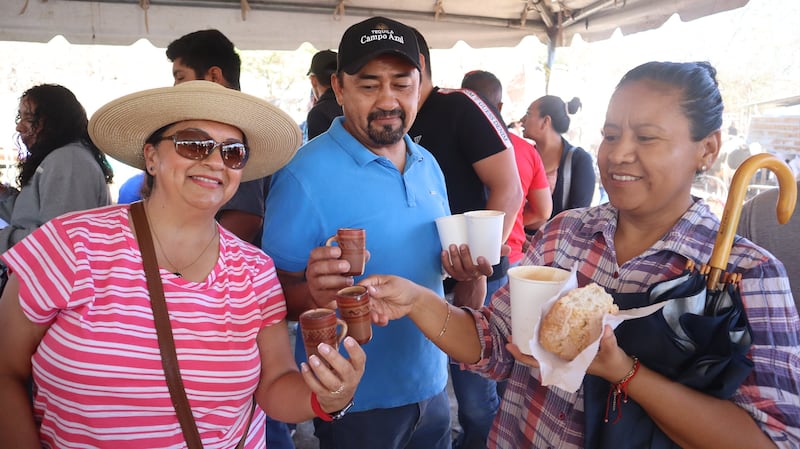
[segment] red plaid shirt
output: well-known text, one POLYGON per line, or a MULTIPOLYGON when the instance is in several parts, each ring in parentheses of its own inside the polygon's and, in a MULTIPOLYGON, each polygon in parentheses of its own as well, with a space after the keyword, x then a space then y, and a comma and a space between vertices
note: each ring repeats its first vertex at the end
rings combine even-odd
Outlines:
MULTIPOLYGON (((736 240, 729 259, 729 268, 743 274, 740 290, 752 331, 753 343, 751 355, 756 367, 731 399, 750 414, 764 432, 781 448, 799 448, 800 442, 800 323, 784 268, 778 260, 745 239, 736 240)), ((579 287, 594 281, 611 292, 628 293, 644 292, 653 283, 676 277, 684 270, 687 258, 705 264, 710 258, 719 222, 702 201, 697 201, 665 236, 642 254, 618 267, 613 243, 618 211, 608 204, 565 212, 553 219, 533 239, 531 247, 522 262, 526 265, 546 265, 569 269, 577 264, 579 287)), ((488 441, 489 449, 555 448, 567 449, 584 447, 584 402, 583 387, 574 394, 539 384, 539 370, 516 362, 504 347, 511 332, 509 293, 507 285, 496 293, 489 307, 474 312, 479 335, 482 340, 482 360, 469 368, 495 379, 508 379, 508 383, 488 441)))

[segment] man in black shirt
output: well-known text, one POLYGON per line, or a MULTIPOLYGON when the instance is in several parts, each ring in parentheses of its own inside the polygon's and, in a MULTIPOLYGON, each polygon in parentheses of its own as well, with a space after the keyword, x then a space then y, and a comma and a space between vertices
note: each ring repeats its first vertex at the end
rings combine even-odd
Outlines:
POLYGON ((306 122, 308 139, 312 139, 327 130, 334 118, 342 115, 342 108, 338 103, 331 85, 331 75, 337 71, 337 54, 331 50, 323 50, 313 56, 308 75, 312 85, 312 90, 315 101, 314 105, 308 113, 306 122))
MULTIPOLYGON (((488 209, 505 211, 502 239, 504 243, 511 233, 523 196, 511 142, 503 122, 473 91, 456 89, 441 89, 432 85, 430 54, 425 38, 417 31, 417 38, 424 65, 418 114, 408 134, 414 141, 433 153, 444 174, 452 214, 457 214, 472 210, 488 209)), ((451 365, 451 378, 459 405, 459 421, 464 432, 454 446, 460 449, 473 448, 485 448, 486 439, 499 403, 495 388, 495 382, 468 371, 461 371, 457 365, 451 365)), ((487 304, 493 292, 507 282, 508 259, 504 256, 487 283, 487 293, 483 303, 487 304)), ((455 304, 477 308, 484 304, 455 304)))

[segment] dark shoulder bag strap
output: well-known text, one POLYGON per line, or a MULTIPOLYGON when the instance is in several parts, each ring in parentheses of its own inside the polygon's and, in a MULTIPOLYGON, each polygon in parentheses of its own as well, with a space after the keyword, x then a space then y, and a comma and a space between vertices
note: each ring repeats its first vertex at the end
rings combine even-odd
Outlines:
MULTIPOLYGON (((136 232, 137 241, 141 251, 148 289, 151 299, 151 304, 163 366, 171 399, 174 407, 186 442, 189 449, 202 449, 202 441, 195 423, 180 374, 176 351, 161 280, 150 229, 145 213, 143 202, 139 201, 131 204, 130 209, 132 218, 136 232)), ((243 436, 235 448, 242 449, 248 434, 256 405, 254 398, 243 436)))
POLYGON ((186 442, 189 449, 202 449, 202 442, 191 411, 180 373, 174 341, 163 291, 163 287, 159 271, 150 229, 145 213, 143 202, 139 201, 131 204, 130 210, 136 233, 137 241, 141 251, 157 336, 162 362, 171 399, 174 407, 186 442))
MULTIPOLYGON (((137 239, 142 255, 147 284, 151 299, 150 303, 152 308, 160 351, 169 391, 185 440, 189 449, 202 449, 202 442, 192 414, 180 373, 175 346, 159 271, 150 229, 142 201, 131 203, 130 210, 136 233, 137 239)), ((235 449, 243 449, 249 431, 256 405, 254 398, 243 436, 237 445, 235 449)))
POLYGON ((562 187, 562 210, 566 210, 568 205, 569 197, 571 186, 571 179, 572 159, 574 151, 574 147, 569 147, 566 156, 562 173, 563 178, 562 187))

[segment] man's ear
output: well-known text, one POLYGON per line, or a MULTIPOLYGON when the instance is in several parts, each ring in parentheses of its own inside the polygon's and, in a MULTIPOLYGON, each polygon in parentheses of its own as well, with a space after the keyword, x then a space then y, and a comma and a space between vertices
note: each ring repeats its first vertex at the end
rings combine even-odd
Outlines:
POLYGON ((205 74, 204 79, 208 81, 211 81, 229 88, 231 87, 227 80, 224 76, 220 67, 216 66, 212 66, 205 74))
POLYGON ((338 104, 342 107, 342 100, 341 102, 342 94, 342 84, 341 82, 342 78, 337 74, 335 73, 331 75, 331 86, 333 90, 338 104))
POLYGON ((420 64, 420 79, 424 79, 426 73, 427 62, 424 55, 421 53, 419 54, 420 64))

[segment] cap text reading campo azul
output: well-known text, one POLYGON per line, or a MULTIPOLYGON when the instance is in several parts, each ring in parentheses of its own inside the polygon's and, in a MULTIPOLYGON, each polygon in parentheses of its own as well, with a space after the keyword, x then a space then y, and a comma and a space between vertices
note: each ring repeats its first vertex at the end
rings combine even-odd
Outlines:
POLYGON ((391 30, 373 30, 371 35, 363 35, 361 38, 361 42, 362 44, 373 41, 389 39, 400 43, 404 43, 404 36, 394 35, 391 30))

